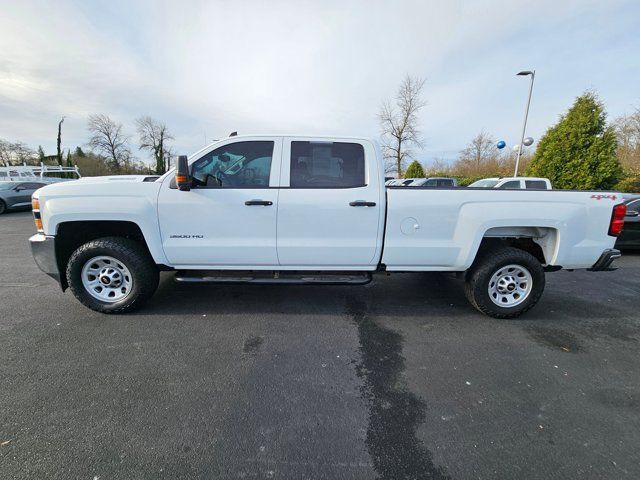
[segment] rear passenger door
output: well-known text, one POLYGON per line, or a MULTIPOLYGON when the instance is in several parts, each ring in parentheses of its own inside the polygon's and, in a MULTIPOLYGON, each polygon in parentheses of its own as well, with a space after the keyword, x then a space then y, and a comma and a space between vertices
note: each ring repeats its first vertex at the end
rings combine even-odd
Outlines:
POLYGON ((277 220, 277 251, 280 265, 286 267, 329 269, 372 269, 377 265, 380 255, 384 205, 382 182, 373 145, 364 141, 319 141, 311 139, 285 138, 283 146, 281 180, 277 220))

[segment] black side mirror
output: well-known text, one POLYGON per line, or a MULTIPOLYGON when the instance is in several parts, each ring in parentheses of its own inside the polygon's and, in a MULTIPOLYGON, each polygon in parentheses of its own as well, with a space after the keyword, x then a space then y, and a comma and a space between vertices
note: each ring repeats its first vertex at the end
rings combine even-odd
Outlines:
POLYGON ((189 168, 187 156, 181 154, 178 158, 176 172, 175 176, 176 184, 179 190, 184 191, 189 191, 191 187, 191 180, 189 172, 189 168))

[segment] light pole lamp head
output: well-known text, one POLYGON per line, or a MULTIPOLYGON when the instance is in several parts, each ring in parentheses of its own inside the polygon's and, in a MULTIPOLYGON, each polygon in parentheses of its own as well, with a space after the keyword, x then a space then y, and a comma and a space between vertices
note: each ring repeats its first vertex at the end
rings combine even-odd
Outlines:
POLYGON ((531 71, 521 71, 517 73, 517 76, 524 76, 533 75, 533 72, 531 71))

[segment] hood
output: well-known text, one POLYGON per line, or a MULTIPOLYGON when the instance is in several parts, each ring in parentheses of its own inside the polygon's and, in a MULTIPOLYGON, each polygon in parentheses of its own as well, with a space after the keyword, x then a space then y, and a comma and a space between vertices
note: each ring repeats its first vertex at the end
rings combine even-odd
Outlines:
POLYGON ((129 193, 135 195, 135 193, 145 191, 149 188, 156 189, 158 184, 155 183, 156 175, 118 175, 114 176, 84 177, 80 179, 53 183, 45 186, 38 190, 38 195, 55 196, 70 196, 116 194, 116 195, 129 193))

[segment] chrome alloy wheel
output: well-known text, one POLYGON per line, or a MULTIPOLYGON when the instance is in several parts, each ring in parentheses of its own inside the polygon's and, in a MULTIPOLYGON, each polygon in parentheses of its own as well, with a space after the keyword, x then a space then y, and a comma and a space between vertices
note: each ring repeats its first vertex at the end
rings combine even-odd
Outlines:
POLYGON ((106 303, 114 303, 119 301, 129 295, 132 289, 133 283, 131 274, 123 262, 109 256, 97 256, 87 261, 82 269, 81 276, 83 285, 86 291, 96 299, 106 303))
POLYGON ((531 273, 524 267, 520 265, 512 264, 501 267, 494 273, 489 282, 488 290, 489 296, 493 303, 501 307, 509 308, 517 306, 527 299, 532 290, 533 284, 533 279, 531 273))

